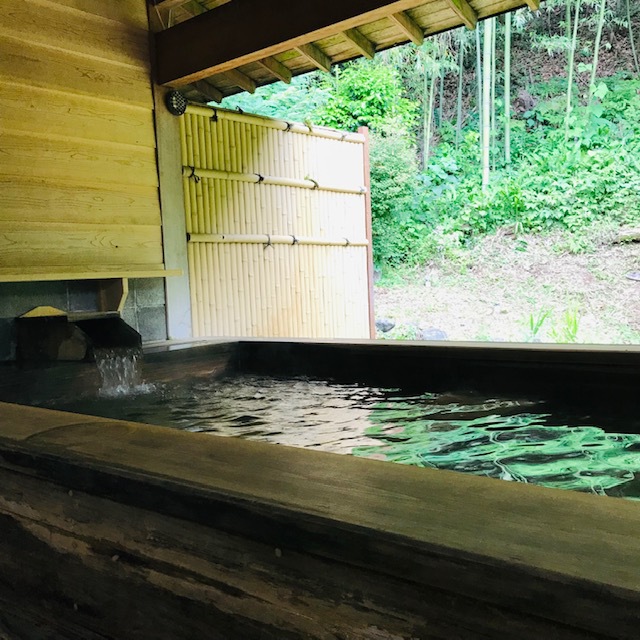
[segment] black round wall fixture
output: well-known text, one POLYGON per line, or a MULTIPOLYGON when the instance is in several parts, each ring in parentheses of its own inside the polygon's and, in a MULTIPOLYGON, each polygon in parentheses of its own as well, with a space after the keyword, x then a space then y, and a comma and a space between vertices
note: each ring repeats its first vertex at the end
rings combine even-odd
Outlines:
POLYGON ((166 106, 170 113, 176 116, 182 116, 186 111, 188 104, 187 100, 178 90, 173 90, 166 94, 165 102, 166 106))

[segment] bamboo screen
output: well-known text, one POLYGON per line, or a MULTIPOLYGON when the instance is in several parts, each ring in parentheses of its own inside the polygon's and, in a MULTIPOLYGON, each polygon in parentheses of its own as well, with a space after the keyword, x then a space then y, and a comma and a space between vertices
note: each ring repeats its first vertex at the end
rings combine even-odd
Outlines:
POLYGON ((190 105, 182 121, 182 155, 194 336, 310 337, 315 338, 366 338, 370 336, 369 321, 368 243, 364 136, 292 124, 282 121, 190 105))

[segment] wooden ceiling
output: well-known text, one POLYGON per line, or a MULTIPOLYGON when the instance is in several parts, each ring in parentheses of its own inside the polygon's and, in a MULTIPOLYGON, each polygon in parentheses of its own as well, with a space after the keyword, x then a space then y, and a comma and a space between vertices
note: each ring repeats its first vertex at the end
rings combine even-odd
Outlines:
POLYGON ((191 100, 220 102, 224 97, 245 91, 253 93, 257 87, 279 81, 290 82, 292 77, 319 69, 328 72, 332 65, 362 56, 373 58, 375 53, 408 42, 421 45, 425 37, 462 26, 473 29, 480 20, 526 6, 533 10, 538 10, 540 0, 356 0, 306 0, 294 3, 288 0, 150 0, 152 14, 160 28, 156 35, 156 79, 159 84, 178 88, 191 100))

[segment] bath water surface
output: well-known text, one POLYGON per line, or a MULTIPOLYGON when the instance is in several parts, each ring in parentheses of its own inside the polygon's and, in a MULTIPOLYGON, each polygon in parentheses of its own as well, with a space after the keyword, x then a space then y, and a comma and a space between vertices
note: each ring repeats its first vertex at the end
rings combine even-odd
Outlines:
POLYGON ((626 433, 622 424, 619 433, 604 430, 588 416, 549 411, 545 404, 536 400, 483 397, 473 394, 416 393, 306 379, 281 379, 262 376, 240 375, 226 378, 189 380, 167 386, 137 385, 134 393, 93 395, 59 400, 44 406, 65 410, 166 426, 193 432, 202 432, 341 453, 411 465, 450 470, 501 479, 613 496, 640 499, 640 435, 626 433))

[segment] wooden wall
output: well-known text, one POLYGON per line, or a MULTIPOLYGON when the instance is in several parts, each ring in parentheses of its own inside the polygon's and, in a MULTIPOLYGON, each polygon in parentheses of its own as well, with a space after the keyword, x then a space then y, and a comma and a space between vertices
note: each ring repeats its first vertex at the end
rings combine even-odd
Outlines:
POLYGON ((2 15, 0 23, 0 280, 33 279, 72 279, 109 274, 148 275, 163 268, 161 228, 155 148, 152 87, 150 82, 148 28, 145 0, 18 0, 0 0, 2 15))

